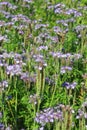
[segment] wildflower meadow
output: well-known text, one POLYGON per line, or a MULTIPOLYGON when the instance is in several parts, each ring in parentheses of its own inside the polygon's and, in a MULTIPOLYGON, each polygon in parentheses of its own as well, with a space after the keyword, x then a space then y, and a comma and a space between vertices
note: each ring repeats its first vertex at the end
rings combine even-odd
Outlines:
POLYGON ((0 130, 87 130, 87 0, 0 0, 0 130))

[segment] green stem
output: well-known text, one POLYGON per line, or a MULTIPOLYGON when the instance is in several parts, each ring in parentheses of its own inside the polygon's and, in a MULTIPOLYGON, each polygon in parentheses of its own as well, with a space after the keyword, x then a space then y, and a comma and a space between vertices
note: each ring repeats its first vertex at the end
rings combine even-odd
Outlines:
POLYGON ((42 74, 42 82, 41 80, 42 84, 42 90, 41 94, 43 97, 44 93, 45 81, 45 69, 43 67, 42 74))
POLYGON ((41 74, 40 70, 38 70, 37 81, 37 95, 40 96, 41 92, 41 74))
POLYGON ((4 101, 5 93, 3 92, 1 92, 2 101, 2 105, 3 117, 3 122, 5 125, 6 127, 7 125, 7 124, 5 112, 5 99, 4 101))
POLYGON ((15 123, 15 118, 12 110, 9 102, 7 101, 9 109, 14 120, 15 123))
POLYGON ((15 94, 15 126, 16 130, 18 130, 17 125, 17 101, 18 103, 17 98, 17 94, 18 96, 17 91, 17 85, 16 87, 17 81, 17 77, 16 77, 14 82, 15 94))
POLYGON ((56 122, 56 129, 54 130, 60 130, 60 122, 56 122))
POLYGON ((53 102, 56 90, 56 86, 55 84, 54 88, 51 100, 50 104, 50 108, 53 102))

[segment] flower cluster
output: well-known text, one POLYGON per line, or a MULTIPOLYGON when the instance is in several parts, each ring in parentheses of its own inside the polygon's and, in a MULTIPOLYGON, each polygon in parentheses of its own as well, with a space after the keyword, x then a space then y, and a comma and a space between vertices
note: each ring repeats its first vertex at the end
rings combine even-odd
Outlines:
POLYGON ((86 101, 82 103, 80 110, 79 108, 77 114, 76 119, 83 119, 81 118, 87 119, 87 98, 86 101))
POLYGON ((49 78, 50 77, 46 77, 45 79, 45 83, 46 83, 51 86, 55 85, 55 81, 54 80, 49 78))
POLYGON ((80 25, 76 26, 75 30, 77 34, 78 33, 79 33, 87 28, 87 25, 80 25))
POLYGON ((13 10, 17 9, 17 6, 13 5, 9 2, 0 2, 0 6, 2 7, 6 7, 13 10))
POLYGON ((56 106, 56 108, 62 110, 62 112, 69 112, 73 114, 75 113, 74 109, 69 105, 59 104, 60 105, 56 106))
POLYGON ((43 126, 47 123, 51 123, 55 121, 55 120, 62 121, 63 119, 63 115, 61 110, 54 108, 47 108, 49 109, 45 109, 39 113, 36 114, 36 116, 35 121, 43 126))
POLYGON ((3 130, 4 130, 4 124, 0 123, 0 129, 3 130))
POLYGON ((11 21, 13 22, 14 20, 15 22, 19 21, 23 23, 29 24, 30 22, 31 24, 31 20, 26 16, 22 14, 17 14, 19 15, 15 15, 12 19, 11 21))
POLYGON ((32 3, 34 1, 30 0, 22 0, 27 3, 32 3))
POLYGON ((63 74, 67 72, 72 70, 72 67, 68 66, 65 66, 61 67, 60 73, 63 74))
POLYGON ((11 65, 7 66, 6 70, 6 74, 9 75, 13 76, 16 75, 20 75, 22 71, 22 69, 20 65, 18 65, 14 64, 16 65, 11 65))
POLYGON ((34 59, 35 57, 35 62, 38 63, 38 66, 35 67, 38 68, 40 70, 42 70, 45 66, 46 68, 47 64, 44 59, 43 55, 33 55, 34 59))
POLYGON ((77 114, 76 119, 81 119, 85 117, 85 114, 83 110, 79 109, 77 114))
POLYGON ((58 14, 64 13, 65 5, 61 3, 57 4, 54 6, 54 11, 57 15, 58 14))
POLYGON ((76 82, 71 83, 67 82, 65 82, 61 85, 64 87, 66 87, 66 89, 75 89, 75 88, 77 84, 76 82))
POLYGON ((82 13, 78 11, 77 10, 72 8, 70 9, 67 8, 65 9, 66 6, 64 4, 60 3, 54 6, 54 10, 55 14, 62 14, 73 15, 74 17, 78 17, 82 16, 82 13))
POLYGON ((36 24, 35 26, 35 30, 39 30, 37 29, 48 27, 48 23, 47 25, 45 24, 36 24))
POLYGON ((74 17, 77 17, 82 16, 82 13, 77 11, 76 9, 69 9, 67 10, 66 10, 65 14, 70 15, 74 15, 74 17))
POLYGON ((2 42, 5 41, 3 42, 7 41, 7 36, 5 34, 4 36, 0 35, 0 42, 2 42))
POLYGON ((36 83, 36 74, 35 74, 32 76, 30 76, 28 72, 24 73, 22 72, 20 75, 20 80, 21 78, 24 82, 29 83, 36 83))
POLYGON ((75 21, 75 19, 73 18, 69 18, 71 19, 61 20, 57 20, 56 23, 60 24, 60 23, 65 26, 67 27, 68 25, 69 27, 69 23, 74 23, 75 21))
POLYGON ((0 86, 1 90, 3 90, 8 87, 8 83, 5 79, 4 81, 0 82, 0 86))
POLYGON ((51 54, 55 59, 55 57, 58 58, 63 59, 61 58, 65 59, 63 58, 68 59, 72 59, 70 60, 74 59, 77 60, 83 57, 82 56, 81 54, 74 54, 68 53, 64 54, 61 52, 50 52, 50 56, 51 54))
POLYGON ((48 47, 46 46, 40 46, 36 49, 40 51, 43 50, 48 50, 48 47))

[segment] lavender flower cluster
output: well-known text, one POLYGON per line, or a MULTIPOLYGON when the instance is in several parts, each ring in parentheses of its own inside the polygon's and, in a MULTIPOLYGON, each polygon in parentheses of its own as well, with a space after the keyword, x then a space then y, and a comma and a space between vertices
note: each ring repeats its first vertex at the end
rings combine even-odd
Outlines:
POLYGON ((81 54, 74 54, 68 53, 64 54, 61 52, 50 52, 50 56, 51 54, 54 58, 57 57, 55 58, 65 59, 63 58, 67 59, 71 59, 69 60, 76 59, 74 60, 78 59, 77 60, 83 57, 82 56, 81 54))
POLYGON ((71 19, 61 20, 57 20, 56 23, 59 24, 60 24, 60 23, 66 27, 70 26, 69 25, 69 23, 74 23, 76 20, 73 18, 69 18, 71 19))
POLYGON ((40 126, 45 126, 46 123, 53 123, 56 119, 58 121, 62 121, 63 119, 63 114, 61 110, 54 108, 47 108, 49 109, 45 109, 39 113, 36 114, 36 116, 35 121, 40 124, 42 125, 40 126))
POLYGON ((87 99, 85 99, 85 102, 83 102, 80 109, 79 108, 77 114, 76 119, 87 119, 87 99))
POLYGON ((66 89, 75 89, 75 88, 77 84, 76 82, 71 83, 67 82, 65 82, 61 85, 64 87, 66 87, 66 89))
POLYGON ((61 66, 60 73, 63 74, 69 71, 72 71, 72 67, 68 66, 63 66, 62 68, 61 66))
POLYGON ((43 55, 33 55, 33 58, 35 58, 35 62, 38 63, 38 66, 35 67, 38 68, 40 70, 42 70, 45 66, 46 68, 47 64, 44 59, 43 55))
POLYGON ((66 4, 62 4, 60 3, 54 6, 54 12, 57 14, 63 14, 70 15, 74 15, 74 17, 78 17, 82 16, 82 13, 78 11, 77 10, 72 8, 73 9, 69 9, 64 5, 66 4), (66 7, 66 8, 65 9, 65 7, 66 7))
POLYGON ((0 82, 0 89, 1 91, 6 89, 8 87, 8 83, 5 79, 4 81, 0 82))

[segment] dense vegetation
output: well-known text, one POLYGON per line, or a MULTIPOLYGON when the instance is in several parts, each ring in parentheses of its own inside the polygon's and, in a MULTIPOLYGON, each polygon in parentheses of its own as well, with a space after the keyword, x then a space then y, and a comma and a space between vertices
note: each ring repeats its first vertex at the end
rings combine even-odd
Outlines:
POLYGON ((87 130, 87 1, 85 0, 22 0, 0 0, 0 130, 87 130))

